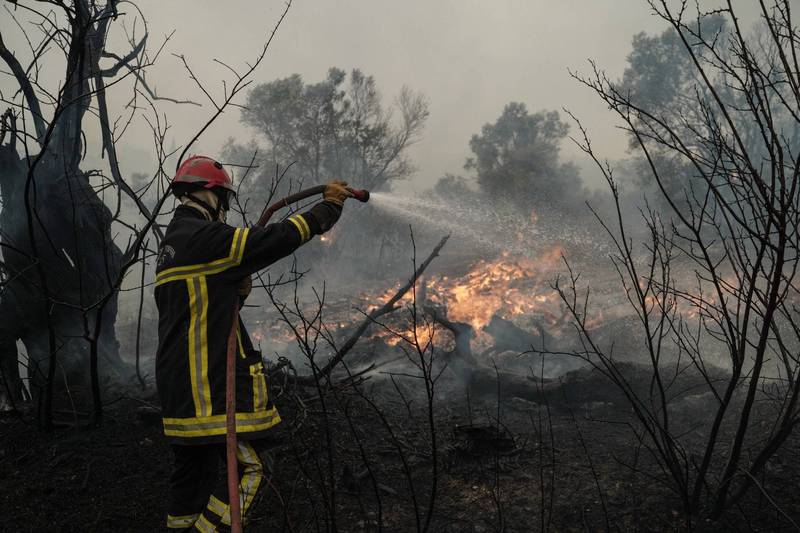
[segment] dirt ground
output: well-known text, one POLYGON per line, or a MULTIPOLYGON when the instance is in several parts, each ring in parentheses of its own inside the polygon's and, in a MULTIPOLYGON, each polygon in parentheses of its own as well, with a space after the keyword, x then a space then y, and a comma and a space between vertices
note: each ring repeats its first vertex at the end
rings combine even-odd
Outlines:
MULTIPOLYGON (((255 504, 247 531, 415 531, 426 526, 428 508, 434 506, 427 531, 445 532, 610 531, 793 531, 800 520, 800 444, 795 436, 775 457, 749 496, 717 522, 683 515, 678 498, 660 481, 658 470, 645 448, 637 445, 626 408, 605 402, 539 404, 517 398, 476 398, 443 377, 435 398, 436 491, 432 502, 433 463, 432 442, 426 401, 414 382, 375 376, 357 389, 344 387, 317 400, 308 388, 302 403, 287 393, 277 401, 292 432, 284 431, 284 442, 275 454, 276 466, 270 487, 255 504)), ((172 457, 154 415, 140 411, 156 399, 146 393, 140 398, 121 399, 108 406, 105 423, 99 428, 86 428, 82 421, 46 434, 36 429, 30 410, 19 417, 5 417, 0 424, 0 504, 3 510, 2 531, 148 532, 164 530, 165 506, 172 457)), ((684 410, 688 418, 703 404, 689 398, 684 410)), ((68 413, 60 412, 59 419, 69 421, 68 413)))

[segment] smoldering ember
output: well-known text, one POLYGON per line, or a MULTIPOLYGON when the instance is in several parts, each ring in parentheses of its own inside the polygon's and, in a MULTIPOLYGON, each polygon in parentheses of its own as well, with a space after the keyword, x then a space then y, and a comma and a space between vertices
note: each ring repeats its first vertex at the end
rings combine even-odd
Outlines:
POLYGON ((204 2, 15 0, 3 3, 0 27, 0 531, 18 532, 234 531, 267 532, 795 531, 800 527, 800 45, 795 1, 681 0, 482 2, 204 2))

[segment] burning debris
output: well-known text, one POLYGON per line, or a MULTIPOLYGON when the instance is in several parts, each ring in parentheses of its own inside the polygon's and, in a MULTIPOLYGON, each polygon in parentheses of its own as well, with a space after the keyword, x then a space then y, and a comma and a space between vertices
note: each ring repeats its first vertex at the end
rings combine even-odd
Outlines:
MULTIPOLYGON (((400 309, 407 309, 415 304, 418 311, 416 330, 412 328, 407 313, 395 312, 383 317, 381 324, 374 324, 365 332, 363 349, 376 343, 389 349, 414 339, 422 345, 432 341, 438 349, 468 360, 476 354, 481 361, 491 356, 504 356, 512 368, 517 367, 523 373, 528 373, 531 361, 527 359, 516 361, 518 355, 548 348, 570 346, 575 342, 569 314, 552 283, 563 270, 563 246, 553 245, 535 258, 504 252, 491 259, 475 259, 471 261, 445 262, 438 273, 426 274, 418 279, 414 291, 408 290, 397 303, 400 309)), ((348 336, 365 315, 375 310, 397 292, 399 282, 394 288, 379 290, 365 290, 355 296, 337 297, 327 296, 324 309, 324 323, 338 339, 348 336)), ((253 338, 258 343, 265 342, 266 353, 290 351, 295 341, 294 333, 273 309, 262 310, 254 320, 253 338)), ((613 285, 610 273, 597 284, 605 304, 588 322, 592 329, 614 331, 624 323, 629 314, 623 298, 612 298, 613 285)), ((574 368, 576 363, 566 365, 556 364, 558 374, 574 368)), ((383 356, 388 360, 395 356, 390 349, 383 356)))
MULTIPOLYGON (((418 307, 435 309, 447 320, 469 325, 474 333, 474 345, 480 349, 487 349, 495 344, 493 332, 498 321, 510 321, 525 329, 536 330, 540 329, 559 330, 566 327, 564 309, 551 285, 560 265, 562 249, 556 246, 536 260, 524 257, 514 257, 506 251, 494 260, 480 259, 470 266, 465 273, 430 275, 420 280, 416 295, 418 307)), ((413 294, 407 294, 402 301, 406 305, 410 304, 413 294)), ((374 298, 379 301, 386 298, 390 290, 374 298)), ((363 299, 371 299, 367 295, 363 299)))

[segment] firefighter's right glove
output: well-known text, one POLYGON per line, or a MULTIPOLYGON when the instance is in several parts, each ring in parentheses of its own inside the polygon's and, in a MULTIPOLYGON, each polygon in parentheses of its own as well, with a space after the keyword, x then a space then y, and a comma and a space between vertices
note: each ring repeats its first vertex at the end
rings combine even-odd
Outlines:
POLYGON ((327 183, 323 195, 323 199, 340 207, 343 207, 344 201, 348 198, 353 197, 352 192, 347 187, 347 182, 339 180, 334 180, 327 183))

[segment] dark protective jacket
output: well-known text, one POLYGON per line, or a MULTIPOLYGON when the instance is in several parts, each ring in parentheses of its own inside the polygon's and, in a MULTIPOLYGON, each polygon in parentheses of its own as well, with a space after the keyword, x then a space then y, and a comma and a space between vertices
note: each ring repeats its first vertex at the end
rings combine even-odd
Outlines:
MULTIPOLYGON (((157 261, 155 295, 159 316, 156 379, 161 405, 165 436, 174 444, 199 444, 224 441, 226 428, 225 402, 227 341, 231 330, 234 306, 238 304, 237 289, 243 278, 290 254, 312 237, 329 229, 339 217, 341 209, 330 202, 321 202, 303 214, 296 214, 285 221, 264 227, 234 228, 224 223, 207 221, 198 210, 187 206, 178 206, 161 244, 157 261)), ((238 438, 248 439, 258 438, 281 420, 269 396, 260 352, 255 349, 240 319, 238 326, 236 373, 236 421, 238 438)))

